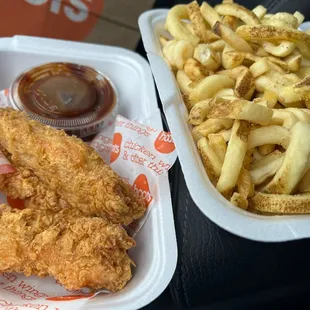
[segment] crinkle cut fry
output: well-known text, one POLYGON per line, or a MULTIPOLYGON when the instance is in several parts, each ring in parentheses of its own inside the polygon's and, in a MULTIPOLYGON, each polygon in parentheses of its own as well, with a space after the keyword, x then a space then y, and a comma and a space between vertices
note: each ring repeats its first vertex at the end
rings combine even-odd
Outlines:
POLYGON ((119 225, 109 223, 106 219, 84 217, 79 210, 66 209, 56 213, 32 209, 14 210, 5 205, 0 205, 0 273, 7 272, 23 272, 26 276, 35 275, 42 277, 52 276, 68 289, 73 290, 87 287, 93 290, 106 288, 111 291, 117 291, 124 287, 131 277, 131 266, 132 262, 126 251, 136 245, 135 241, 127 235, 126 231, 119 225))
POLYGON ((119 177, 102 159, 93 149, 76 137, 71 137, 60 131, 32 120, 28 120, 26 116, 21 112, 10 109, 0 109, 0 143, 5 150, 11 154, 11 161, 14 166, 30 169, 48 188, 55 192, 71 205, 89 216, 103 216, 115 223, 121 223, 126 225, 143 215, 146 208, 144 202, 136 195, 131 186, 119 177))

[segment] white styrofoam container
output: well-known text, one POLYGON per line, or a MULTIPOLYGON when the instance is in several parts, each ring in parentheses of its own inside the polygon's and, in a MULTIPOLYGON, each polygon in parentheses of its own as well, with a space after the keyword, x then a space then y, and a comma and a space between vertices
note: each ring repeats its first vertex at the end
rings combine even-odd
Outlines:
MULTIPOLYGON (((48 62, 57 61, 72 62, 92 66, 107 75, 114 83, 119 94, 120 114, 132 120, 142 121, 158 129, 162 129, 161 115, 158 108, 154 84, 151 72, 147 62, 140 55, 124 49, 99 45, 21 36, 0 39, 0 89, 8 88, 16 77, 22 72, 28 68, 48 62)), ((169 283, 175 270, 177 259, 177 250, 168 177, 166 173, 158 179, 159 200, 154 203, 153 208, 147 221, 136 237, 137 246, 129 253, 138 266, 133 271, 133 278, 124 289, 116 293, 100 295, 89 301, 84 309, 103 309, 123 310, 138 309, 148 304, 160 295, 169 283)))
POLYGON ((202 212, 211 220, 224 229, 239 236, 252 240, 268 242, 276 242, 294 240, 310 237, 310 215, 274 216, 265 216, 253 214, 236 207, 219 194, 209 180, 205 172, 193 139, 191 135, 190 126, 187 122, 188 114, 183 102, 181 94, 173 74, 169 69, 167 64, 162 57, 161 48, 159 41, 159 35, 167 33, 163 27, 169 10, 153 10, 143 13, 139 19, 139 25, 144 45, 155 79, 164 110, 176 147, 187 185, 193 199, 202 212))

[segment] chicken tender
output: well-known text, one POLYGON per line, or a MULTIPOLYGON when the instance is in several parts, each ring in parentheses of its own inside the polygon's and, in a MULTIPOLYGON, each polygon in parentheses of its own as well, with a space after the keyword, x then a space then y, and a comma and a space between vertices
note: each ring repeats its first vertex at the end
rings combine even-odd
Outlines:
POLYGON ((28 208, 32 208, 44 210, 60 211, 64 208, 69 208, 72 206, 53 191, 49 189, 35 176, 33 172, 27 169, 18 168, 16 173, 12 173, 0 175, 0 192, 4 193, 8 197, 15 199, 19 199, 24 201, 24 206, 28 208))
POLYGON ((68 289, 75 290, 87 287, 93 290, 106 288, 111 291, 117 291, 124 287, 131 277, 131 267, 132 261, 127 254, 127 250, 135 246, 135 241, 127 235, 126 231, 119 225, 110 223, 102 218, 93 218, 83 217, 80 211, 73 209, 65 209, 56 213, 32 209, 16 210, 4 205, 0 205, 0 273, 7 272, 23 272, 26 276, 35 275, 42 277, 52 276, 68 289))
POLYGON ((0 109, 0 145, 10 156, 10 160, 15 167, 31 170, 45 186, 61 197, 73 207, 79 209, 84 215, 105 217, 114 223, 119 223, 127 225, 136 219, 142 217, 146 209, 144 202, 134 191, 131 186, 115 173, 92 148, 76 137, 69 136, 64 132, 28 119, 24 113, 10 109, 0 109))

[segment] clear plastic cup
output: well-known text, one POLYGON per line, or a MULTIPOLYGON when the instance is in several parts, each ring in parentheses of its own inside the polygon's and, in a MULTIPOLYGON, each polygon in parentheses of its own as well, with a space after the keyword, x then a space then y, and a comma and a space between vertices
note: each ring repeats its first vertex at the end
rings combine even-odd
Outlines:
POLYGON ((24 111, 33 119, 54 127, 65 130, 69 134, 84 138, 92 136, 111 123, 116 118, 118 107, 118 96, 115 88, 110 80, 104 75, 91 67, 70 63, 50 63, 32 68, 23 73, 15 80, 10 88, 9 95, 10 100, 14 108, 24 111))

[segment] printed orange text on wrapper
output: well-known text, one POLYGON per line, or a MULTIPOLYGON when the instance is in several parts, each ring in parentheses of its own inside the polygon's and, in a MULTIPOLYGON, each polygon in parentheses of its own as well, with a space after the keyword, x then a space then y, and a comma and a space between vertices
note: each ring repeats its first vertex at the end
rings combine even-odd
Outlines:
POLYGON ((111 154, 110 161, 111 165, 119 156, 121 151, 122 140, 122 136, 121 133, 118 133, 118 132, 114 134, 113 143, 111 154))
POLYGON ((0 37, 8 37, 16 35, 30 35, 34 36, 47 37, 78 41, 83 40, 88 36, 97 22, 104 6, 104 0, 9 0, 0 2, 0 37))

